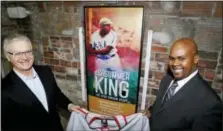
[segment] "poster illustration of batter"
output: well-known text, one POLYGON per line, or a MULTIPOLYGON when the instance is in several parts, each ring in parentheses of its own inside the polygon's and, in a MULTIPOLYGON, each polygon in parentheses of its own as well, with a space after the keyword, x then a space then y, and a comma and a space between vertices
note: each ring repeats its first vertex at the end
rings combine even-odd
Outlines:
POLYGON ((143 7, 96 7, 89 6, 84 8, 85 12, 85 37, 86 59, 86 74, 87 88, 88 110, 93 112, 102 114, 107 115, 129 115, 135 113, 137 108, 138 95, 139 85, 141 57, 141 52, 143 12, 143 7))

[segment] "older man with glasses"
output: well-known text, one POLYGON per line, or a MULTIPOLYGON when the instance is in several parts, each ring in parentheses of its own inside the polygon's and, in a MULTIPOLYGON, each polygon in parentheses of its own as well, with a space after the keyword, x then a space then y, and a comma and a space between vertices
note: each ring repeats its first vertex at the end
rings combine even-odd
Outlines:
POLYGON ((75 110, 76 107, 72 104, 70 100, 63 94, 57 85, 53 74, 51 70, 48 66, 41 66, 33 65, 34 59, 31 42, 28 37, 19 34, 15 34, 10 36, 4 40, 4 53, 6 57, 11 63, 13 67, 12 71, 2 80, 2 94, 1 98, 2 104, 1 103, 2 127, 2 131, 6 130, 21 131, 63 131, 59 116, 57 112, 57 107, 67 109, 70 111, 75 110))

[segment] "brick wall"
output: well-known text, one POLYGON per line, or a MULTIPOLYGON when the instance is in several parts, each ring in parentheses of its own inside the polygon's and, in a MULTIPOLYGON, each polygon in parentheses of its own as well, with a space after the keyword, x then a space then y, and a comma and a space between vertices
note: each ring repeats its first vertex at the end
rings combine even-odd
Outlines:
POLYGON ((149 76, 147 98, 147 106, 153 103, 156 98, 156 94, 158 90, 160 81, 165 73, 167 66, 169 47, 174 40, 181 37, 191 37, 197 42, 201 59, 199 63, 199 70, 202 76, 209 82, 220 96, 222 93, 222 2, 179 2, 173 3, 177 6, 170 12, 163 9, 167 3, 163 2, 136 2, 132 1, 124 2, 117 1, 111 2, 68 2, 70 1, 62 2, 2 2, 2 36, 10 33, 14 30, 29 35, 36 47, 35 56, 39 64, 45 64, 50 65, 54 73, 59 86, 64 93, 76 104, 86 106, 86 103, 83 102, 81 98, 80 69, 78 33, 78 27, 83 26, 84 18, 83 5, 144 5, 144 23, 143 42, 142 63, 140 84, 139 103, 141 103, 141 95, 143 80, 147 38, 146 39, 148 29, 152 29, 156 32, 166 32, 172 36, 172 41, 165 43, 153 41, 150 62, 151 62, 149 76), (26 19, 21 20, 9 19, 6 13, 6 7, 22 5, 33 13, 26 19))

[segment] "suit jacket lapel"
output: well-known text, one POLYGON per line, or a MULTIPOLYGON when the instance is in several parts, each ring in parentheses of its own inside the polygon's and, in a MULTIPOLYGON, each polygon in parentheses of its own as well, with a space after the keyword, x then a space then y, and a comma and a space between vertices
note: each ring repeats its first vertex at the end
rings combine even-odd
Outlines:
POLYGON ((10 78, 12 83, 13 93, 11 97, 16 101, 20 103, 21 104, 31 106, 36 105, 40 105, 38 106, 44 108, 38 99, 35 95, 23 81, 16 75, 14 71, 11 71, 11 78, 10 78))
POLYGON ((199 74, 196 75, 185 84, 174 96, 163 105, 157 113, 159 113, 165 109, 166 108, 171 107, 169 106, 174 106, 174 104, 177 104, 177 101, 181 100, 183 97, 187 95, 187 93, 191 91, 191 89, 195 83, 197 78, 199 77, 199 74))
POLYGON ((154 108, 156 108, 155 111, 156 111, 155 114, 161 109, 163 97, 165 95, 166 91, 168 88, 172 80, 173 80, 172 77, 166 77, 168 78, 164 79, 164 83, 163 81, 162 85, 160 85, 160 89, 161 89, 158 95, 157 96, 156 104, 154 108))

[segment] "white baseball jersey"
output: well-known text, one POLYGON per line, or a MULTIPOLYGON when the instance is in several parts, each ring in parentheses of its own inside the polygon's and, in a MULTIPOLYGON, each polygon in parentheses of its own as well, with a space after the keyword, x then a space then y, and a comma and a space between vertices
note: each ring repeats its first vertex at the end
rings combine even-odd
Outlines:
POLYGON ((149 131, 149 122, 148 118, 141 113, 138 113, 127 116, 118 115, 114 116, 105 116, 94 113, 89 112, 86 110, 82 108, 77 109, 81 112, 72 112, 72 113, 69 120, 66 131, 86 131, 84 130, 93 131, 138 131, 149 131))
POLYGON ((121 68, 121 64, 120 59, 117 53, 116 45, 117 35, 115 31, 111 30, 108 34, 103 37, 100 36, 100 30, 98 30, 94 32, 91 37, 91 45, 93 49, 97 50, 101 50, 106 48, 106 46, 111 46, 114 48, 107 54, 97 54, 96 57, 97 57, 96 62, 96 68, 99 69, 106 68, 112 70, 122 69, 121 68))
POLYGON ((116 54, 117 50, 116 47, 116 43, 117 37, 116 33, 112 30, 106 35, 103 37, 101 37, 99 32, 101 31, 99 30, 96 31, 92 34, 91 39, 92 48, 96 50, 101 50, 106 48, 106 46, 112 46, 113 48, 107 56, 108 56, 108 57, 113 55, 116 54))

